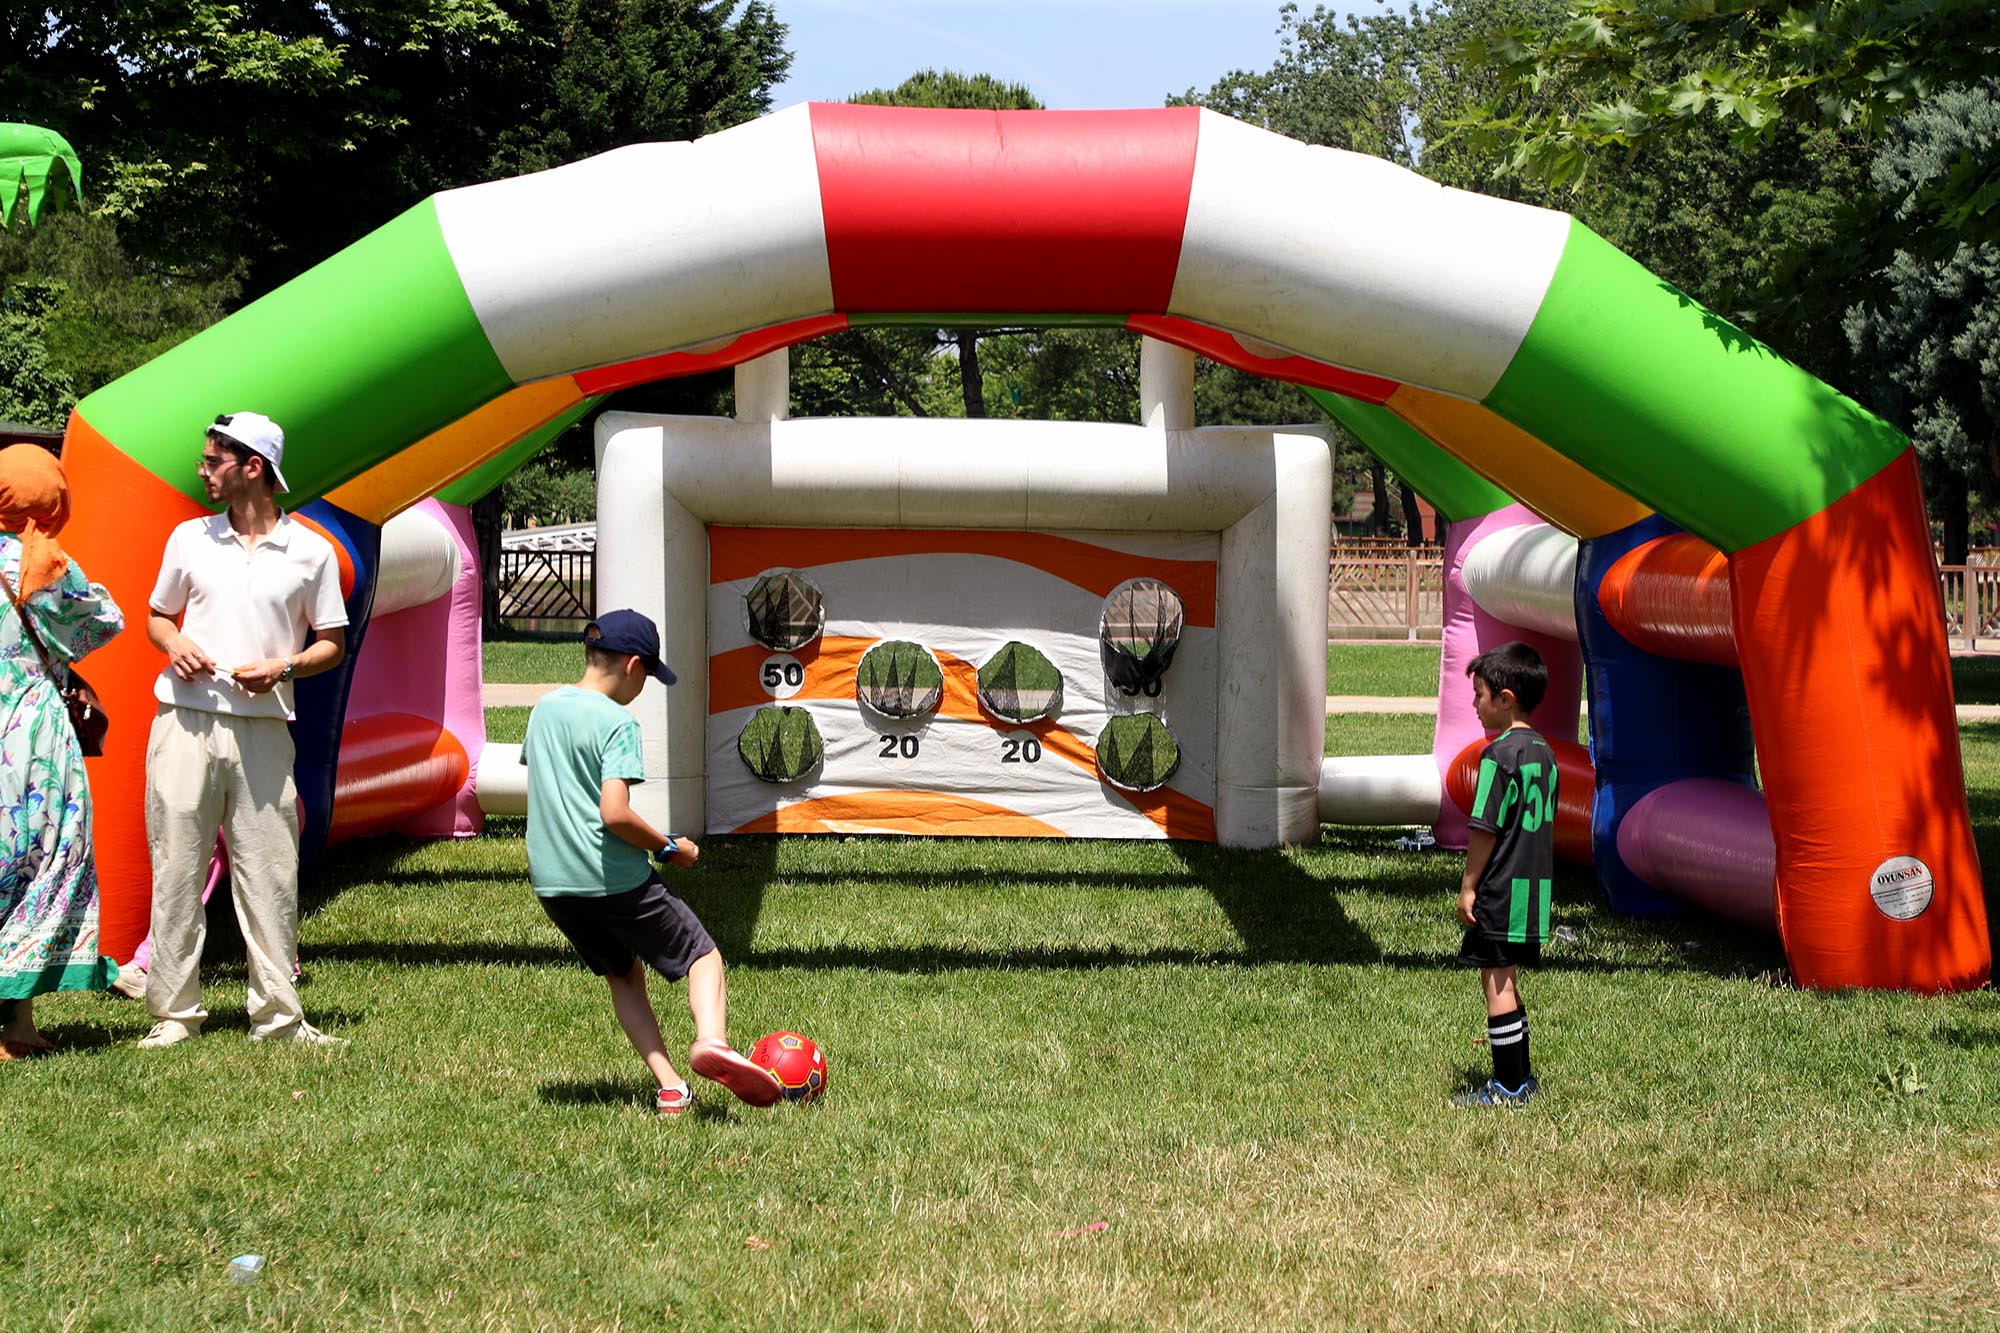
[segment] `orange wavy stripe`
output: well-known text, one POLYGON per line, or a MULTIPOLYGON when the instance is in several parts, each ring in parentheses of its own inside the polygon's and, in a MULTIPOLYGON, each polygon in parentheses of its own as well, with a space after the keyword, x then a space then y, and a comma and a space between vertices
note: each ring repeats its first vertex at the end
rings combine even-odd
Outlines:
POLYGON ((758 817, 734 829, 734 833, 850 833, 880 831, 929 836, 1069 837, 1062 829, 1000 806, 961 794, 912 791, 872 791, 819 797, 788 805, 758 817))
POLYGON ((873 558, 939 554, 978 554, 1013 561, 1058 577, 1101 597, 1129 578, 1155 577, 1169 584, 1182 599, 1186 625, 1212 628, 1215 621, 1216 574, 1214 561, 1175 560, 1132 554, 1061 536, 1015 531, 753 528, 709 527, 711 584, 753 577, 782 563, 801 568, 873 558))

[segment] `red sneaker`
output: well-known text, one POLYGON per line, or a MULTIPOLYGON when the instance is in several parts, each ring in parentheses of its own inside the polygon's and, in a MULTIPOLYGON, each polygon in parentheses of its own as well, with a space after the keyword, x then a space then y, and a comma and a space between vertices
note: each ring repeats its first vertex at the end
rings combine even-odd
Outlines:
POLYGON ((684 1085, 675 1089, 660 1088, 656 1096, 656 1113, 661 1116, 679 1116, 690 1108, 694 1101, 692 1090, 684 1085))
POLYGON ((718 1038, 695 1042, 691 1049, 691 1065, 696 1074, 720 1083, 742 1101, 755 1107, 769 1107, 782 1099, 782 1088, 774 1074, 755 1065, 718 1038))

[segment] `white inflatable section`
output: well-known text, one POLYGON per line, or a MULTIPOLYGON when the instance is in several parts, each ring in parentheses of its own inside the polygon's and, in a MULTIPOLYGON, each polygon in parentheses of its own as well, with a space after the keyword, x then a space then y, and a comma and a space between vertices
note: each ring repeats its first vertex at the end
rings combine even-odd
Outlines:
POLYGON ((632 145, 556 169, 438 194, 436 206, 440 228, 474 311, 503 367, 517 384, 659 352, 688 348, 744 331, 832 311, 832 293, 809 111, 802 105, 690 142, 632 145))
POLYGON ((489 743, 483 747, 471 782, 481 809, 485 815, 525 815, 527 811, 527 769, 520 761, 521 745, 489 743))
MULTIPOLYGON (((475 314, 503 367, 517 384, 666 351, 700 349, 743 332, 833 312, 833 295, 809 106, 799 105, 694 141, 635 145, 548 171, 435 195, 438 225, 475 314)), ((1568 216, 1449 188, 1374 157, 1299 143, 1213 112, 1202 111, 1181 251, 1167 312, 1243 334, 1254 343, 1479 401, 1491 391, 1527 335, 1571 231, 1568 216)))
POLYGON ((1440 186, 1381 158, 1306 145, 1206 110, 1202 113, 1190 200, 1170 313, 1240 332, 1319 360, 1477 400, 1487 396, 1511 361, 1539 309, 1570 232, 1569 216, 1440 186))
POLYGON ((1181 430, 1114 424, 919 419, 738 421, 606 413, 598 419, 598 606, 633 606, 658 620, 682 683, 669 690, 648 689, 632 706, 641 723, 648 780, 634 789, 634 808, 664 829, 708 830, 709 699, 702 666, 715 651, 708 637, 710 594, 706 525, 827 528, 993 529, 1020 532, 1217 533, 1215 661, 1226 664, 1215 689, 1214 815, 1219 842, 1262 848, 1316 836, 1324 712, 1325 588, 1331 482, 1329 443, 1319 428, 1181 430))
POLYGON ((395 516, 380 529, 380 556, 371 616, 375 619, 429 603, 449 592, 461 573, 460 548, 453 534, 431 513, 414 507, 395 516))
POLYGON ((1574 599, 1574 586, 1578 539, 1543 523, 1502 529, 1483 538, 1467 555, 1461 571, 1469 594, 1480 609, 1504 623, 1572 642, 1578 639, 1574 599))
POLYGON ((1323 823, 1359 825, 1408 825, 1433 823, 1445 794, 1434 756, 1424 755, 1330 757, 1322 761, 1318 793, 1318 816, 1323 823))

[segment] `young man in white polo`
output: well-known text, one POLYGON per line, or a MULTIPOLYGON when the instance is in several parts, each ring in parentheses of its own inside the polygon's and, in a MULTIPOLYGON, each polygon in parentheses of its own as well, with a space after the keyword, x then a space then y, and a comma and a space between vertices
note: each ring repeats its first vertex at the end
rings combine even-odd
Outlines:
POLYGON ((201 894, 219 830, 227 836, 233 900, 247 949, 250 1038, 325 1046, 344 1044, 304 1020, 292 973, 298 934, 298 815, 290 731, 294 680, 333 668, 343 657, 346 616, 332 544, 280 510, 275 497, 289 489, 280 470, 284 433, 270 418, 252 411, 220 415, 208 430, 198 469, 209 503, 225 510, 178 525, 168 539, 158 580, 149 600, 148 637, 168 659, 155 687, 160 706, 147 745, 146 818, 153 872, 150 963, 145 1000, 157 1022, 139 1046, 168 1047, 195 1035, 206 1019, 198 973, 206 929, 201 894))

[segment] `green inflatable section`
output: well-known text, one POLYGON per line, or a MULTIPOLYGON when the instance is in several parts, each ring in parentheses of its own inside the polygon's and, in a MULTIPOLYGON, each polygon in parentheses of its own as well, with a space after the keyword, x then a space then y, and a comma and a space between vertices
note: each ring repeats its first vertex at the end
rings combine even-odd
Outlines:
POLYGON ((31 227, 38 222, 46 202, 53 199, 81 200, 81 163, 73 148, 60 134, 42 127, 23 123, 0 122, 0 229, 15 221, 31 227))
POLYGON ((194 468, 204 429, 219 413, 254 409, 287 427, 285 470, 292 508, 327 491, 513 387, 479 325, 442 238, 433 202, 428 199, 294 280, 81 401, 77 412, 142 467, 197 501, 203 496, 194 468))
POLYGON ((1451 522, 1480 517, 1513 504, 1513 498, 1394 415, 1389 409, 1307 386, 1303 391, 1408 483, 1451 522))
POLYGON ((1876 417, 1660 279, 1581 224, 1573 222, 1565 251, 1528 336, 1484 405, 1725 552, 1741 551, 1824 510, 1891 462, 1905 448, 1905 439, 1876 417))

